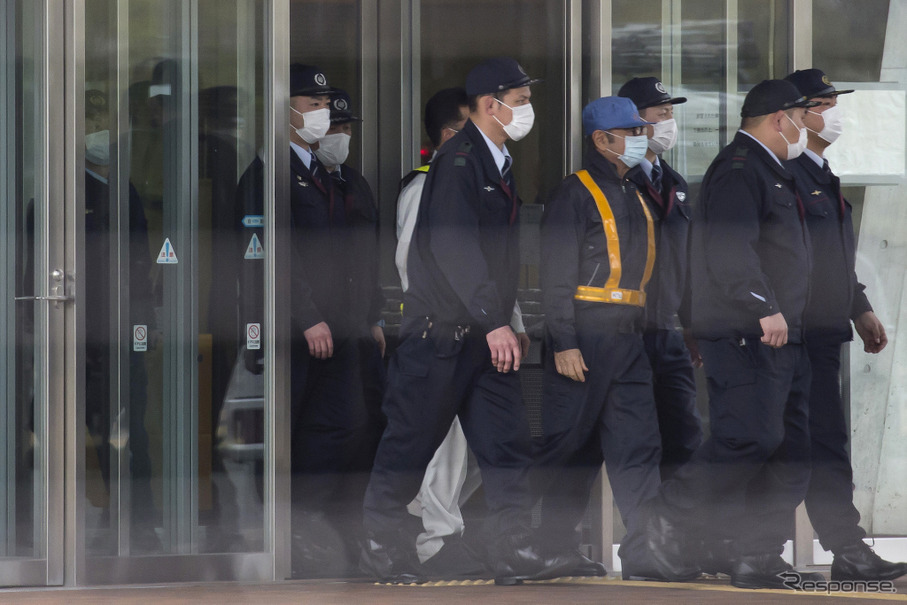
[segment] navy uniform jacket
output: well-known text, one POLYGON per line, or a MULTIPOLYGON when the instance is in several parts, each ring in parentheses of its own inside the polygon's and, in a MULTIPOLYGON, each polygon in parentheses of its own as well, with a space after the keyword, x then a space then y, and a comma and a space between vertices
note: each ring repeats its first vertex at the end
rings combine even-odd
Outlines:
POLYGON ((350 306, 349 304, 350 324, 362 326, 363 319, 368 327, 375 324, 380 318, 385 301, 378 279, 379 272, 378 265, 378 208, 372 191, 367 181, 358 171, 344 164, 340 168, 341 180, 334 179, 342 199, 348 231, 348 241, 344 255, 350 280, 349 287, 350 306))
POLYGON ((404 319, 430 317, 434 323, 445 325, 471 325, 487 333, 500 327, 509 325, 515 301, 519 275, 519 200, 512 180, 505 182, 481 133, 469 120, 462 130, 443 146, 433 161, 424 186, 407 263, 409 287, 404 296, 404 319))
MULTIPOLYGON (((550 196, 542 219, 540 273, 543 306, 548 333, 557 352, 578 347, 575 324, 576 312, 588 311, 605 313, 611 319, 632 319, 641 317, 642 308, 636 306, 575 300, 577 286, 603 287, 611 273, 606 237, 600 213, 592 195, 576 175, 572 174, 565 178, 550 196)), ((646 218, 638 197, 636 185, 626 176, 621 180, 612 164, 591 147, 587 150, 584 167, 605 195, 613 212, 619 239, 622 274, 618 287, 638 290, 645 271, 648 243, 646 218)))
POLYGON ((815 333, 830 336, 839 336, 843 342, 852 339, 851 321, 872 308, 864 292, 865 286, 858 282, 855 270, 855 240, 852 219, 852 209, 841 193, 840 180, 829 171, 825 171, 805 153, 794 160, 785 163, 786 169, 794 175, 799 193, 805 207, 805 214, 814 256, 809 288, 814 293, 806 308, 805 319, 807 334, 815 333))
POLYGON ((788 341, 802 343, 803 315, 807 300, 811 253, 800 200, 797 195, 793 178, 758 142, 739 131, 733 141, 719 153, 704 176, 699 203, 692 226, 692 316, 694 335, 701 338, 746 337, 762 337, 759 319, 781 312, 788 325, 788 341))
MULTIPOLYGON (((368 332, 367 316, 351 317, 352 291, 363 286, 353 279, 359 272, 350 271, 359 255, 375 255, 374 250, 354 250, 349 225, 358 221, 357 217, 347 217, 345 196, 337 188, 324 167, 318 164, 318 175, 314 176, 294 151, 290 149, 291 184, 290 188, 291 286, 291 311, 292 325, 297 334, 323 321, 330 327, 334 339, 360 335, 368 332)), ((243 273, 243 323, 263 321, 263 261, 245 259, 243 273)), ((263 215, 263 164, 257 157, 241 178, 238 188, 238 202, 248 215, 263 215)), ((244 242, 248 242, 253 232, 262 237, 261 229, 244 229, 244 242)), ((318 161, 312 158, 312 167, 318 161)))
POLYGON ((692 209, 688 197, 688 185, 684 178, 665 161, 659 158, 662 171, 662 191, 656 191, 642 168, 637 166, 626 175, 643 191, 656 220, 656 258, 653 276, 647 287, 646 310, 646 325, 652 329, 675 329, 676 323, 675 318, 689 289, 689 235, 692 209))

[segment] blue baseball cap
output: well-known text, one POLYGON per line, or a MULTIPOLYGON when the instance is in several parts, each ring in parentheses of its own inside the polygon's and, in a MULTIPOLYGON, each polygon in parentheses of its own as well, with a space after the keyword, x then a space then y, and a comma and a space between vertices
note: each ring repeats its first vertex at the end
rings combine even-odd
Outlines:
POLYGON ((508 57, 496 57, 484 61, 473 68, 467 75, 465 88, 468 96, 472 96, 496 93, 511 89, 524 87, 541 81, 541 79, 529 77, 517 61, 508 57))
POLYGON ((597 130, 625 129, 648 125, 654 123, 646 121, 641 118, 635 105, 631 99, 618 96, 610 96, 597 99, 586 105, 582 112, 583 131, 585 135, 590 135, 597 130))

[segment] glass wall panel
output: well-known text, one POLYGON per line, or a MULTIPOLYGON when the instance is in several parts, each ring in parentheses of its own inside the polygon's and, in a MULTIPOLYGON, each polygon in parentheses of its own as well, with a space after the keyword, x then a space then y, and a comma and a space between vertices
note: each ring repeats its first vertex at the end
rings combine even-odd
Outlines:
POLYGON ((15 558, 34 559, 45 557, 46 520, 43 513, 46 495, 44 488, 47 434, 45 422, 48 404, 44 378, 48 370, 44 358, 48 302, 34 300, 36 295, 47 295, 46 227, 48 223, 47 194, 43 180, 45 157, 41 142, 46 133, 43 119, 44 93, 41 78, 43 60, 42 11, 37 1, 18 0, 0 3, 0 18, 4 31, 0 46, 0 200, 0 229, 3 251, 0 267, 0 383, 0 558, 0 585, 20 582, 5 573, 4 562, 15 558))
MULTIPOLYGON (((470 69, 485 59, 503 55, 516 59, 531 77, 543 77, 544 81, 532 87, 532 103, 536 117, 535 125, 525 139, 507 146, 514 159, 513 168, 523 204, 543 203, 547 194, 563 179, 565 168, 562 159, 566 142, 566 126, 564 120, 565 76, 564 68, 566 48, 565 34, 566 10, 564 3, 546 0, 492 2, 472 0, 424 0, 421 4, 421 63, 420 116, 426 101, 440 89, 464 85, 466 76, 470 69)), ((428 135, 423 133, 423 146, 428 148, 428 135)))
MULTIPOLYGON (((81 300, 85 301, 85 470, 84 497, 86 553, 91 557, 262 551, 265 547, 262 490, 264 439, 263 377, 260 365, 244 363, 245 348, 261 347, 260 327, 240 323, 240 275, 249 265, 262 266, 263 213, 248 216, 237 194, 238 179, 263 146, 264 5, 260 0, 180 0, 85 0, 85 79, 77 91, 85 96, 80 134, 84 139, 84 221, 77 226, 84 238, 81 300)), ((261 302, 265 292, 260 288, 248 294, 261 302)))

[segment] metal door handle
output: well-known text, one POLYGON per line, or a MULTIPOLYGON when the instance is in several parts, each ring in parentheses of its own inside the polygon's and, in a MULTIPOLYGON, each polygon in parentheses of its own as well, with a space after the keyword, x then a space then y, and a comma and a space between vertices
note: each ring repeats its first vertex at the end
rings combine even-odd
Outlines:
POLYGON ((58 308, 60 303, 72 300, 73 297, 63 294, 63 286, 55 286, 51 288, 51 294, 48 296, 29 296, 15 297, 14 300, 19 301, 49 301, 55 303, 55 308, 58 308))

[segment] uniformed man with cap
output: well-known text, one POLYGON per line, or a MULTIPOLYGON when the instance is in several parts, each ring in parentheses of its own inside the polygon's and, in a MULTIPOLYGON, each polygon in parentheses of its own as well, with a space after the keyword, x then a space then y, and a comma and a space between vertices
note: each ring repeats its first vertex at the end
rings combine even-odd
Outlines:
POLYGON ((708 379, 711 435, 687 464, 661 486, 658 497, 652 502, 647 531, 652 554, 665 576, 690 577, 696 568, 682 538, 706 536, 715 518, 726 518, 711 507, 742 502, 743 517, 729 522, 733 540, 732 585, 746 588, 791 588, 790 578, 812 581, 825 579, 821 575, 802 572, 797 575, 780 556, 790 532, 794 510, 805 495, 809 474, 809 444, 807 406, 810 375, 805 345, 803 316, 807 300, 811 254, 802 205, 792 176, 781 163, 798 157, 807 143, 803 119, 808 108, 815 106, 784 80, 764 80, 747 94, 741 111, 742 125, 732 142, 719 153, 706 172, 692 230, 692 324, 708 379))
MULTIPOLYGON (((329 95, 334 91, 319 68, 298 63, 290 65, 290 150, 291 322, 291 455, 293 506, 293 575, 346 575, 359 554, 341 539, 357 504, 343 499, 348 473, 355 469, 363 434, 370 421, 363 400, 358 343, 363 335, 370 337, 366 314, 371 298, 355 291, 357 271, 362 269, 349 262, 351 255, 349 237, 352 214, 347 209, 344 197, 312 149, 330 130, 329 95)), ((263 322, 263 263, 257 259, 244 260, 243 323, 263 322)), ((239 200, 248 215, 263 215, 263 163, 257 157, 239 182, 239 200)), ((255 354, 261 351, 247 351, 248 364, 260 371, 255 354)), ((254 233, 263 238, 260 229, 245 230, 254 233)))
MULTIPOLYGON (((656 216, 656 259, 653 277, 647 289, 644 342, 653 372, 653 386, 662 442, 661 474, 665 479, 689 459, 702 442, 702 428, 696 404, 695 382, 690 352, 677 328, 677 316, 689 291, 689 234, 692 208, 685 179, 660 155, 674 147, 679 132, 673 116, 673 106, 687 102, 686 97, 672 97, 658 79, 653 77, 636 77, 624 84, 618 92, 619 96, 630 98, 638 108, 641 118, 652 123, 647 128, 648 146, 645 157, 627 176, 646 194, 656 216)), ((688 328, 689 318, 684 317, 681 322, 688 328)), ((698 359, 698 350, 693 356, 698 359)))
POLYGON ((808 110, 803 122, 807 130, 807 147, 803 154, 785 165, 794 176, 800 196, 804 203, 814 261, 810 278, 811 297, 805 311, 806 347, 812 367, 809 407, 812 470, 805 502, 812 524, 823 547, 835 553, 830 575, 834 581, 859 580, 892 580, 907 573, 907 564, 884 561, 863 542, 866 533, 859 525, 860 515, 853 503, 853 471, 847 451, 848 427, 840 390, 840 355, 842 343, 853 339, 851 321, 864 345, 864 352, 876 354, 888 344, 885 329, 874 313, 855 271, 855 243, 850 204, 844 199, 839 178, 832 172, 823 154, 843 131, 843 115, 836 98, 853 90, 837 90, 822 70, 813 68, 794 72, 785 78, 797 87, 800 93, 820 105, 808 110))
POLYGON ((403 532, 408 504, 418 492, 425 468, 457 415, 481 469, 488 511, 486 530, 489 572, 500 582, 513 583, 528 577, 550 577, 555 574, 530 543, 530 434, 517 373, 521 359, 520 343, 509 324, 516 294, 519 271, 519 201, 506 142, 523 138, 531 129, 534 116, 530 102, 532 80, 514 59, 500 57, 485 61, 469 71, 466 82, 471 119, 437 154, 425 183, 408 260, 408 288, 405 294, 399 346, 390 364, 388 388, 383 407, 389 423, 380 443, 364 504, 364 523, 369 534, 362 554, 362 569, 385 581, 410 583, 422 580, 413 539, 403 532))
POLYGON ((590 489, 603 459, 627 532, 619 552, 625 577, 651 576, 638 514, 639 505, 654 495, 659 484, 660 437, 652 387, 652 375, 642 339, 643 311, 656 257, 655 220, 638 186, 627 175, 644 158, 647 147, 645 129, 650 123, 640 117, 631 99, 605 96, 585 106, 582 116, 587 145, 584 169, 567 177, 549 198, 542 221, 540 277, 547 331, 543 389, 542 426, 544 436, 538 443, 539 484, 543 486, 541 534, 549 551, 572 556, 581 575, 605 575, 604 567, 579 554, 577 528, 589 500, 590 489))

